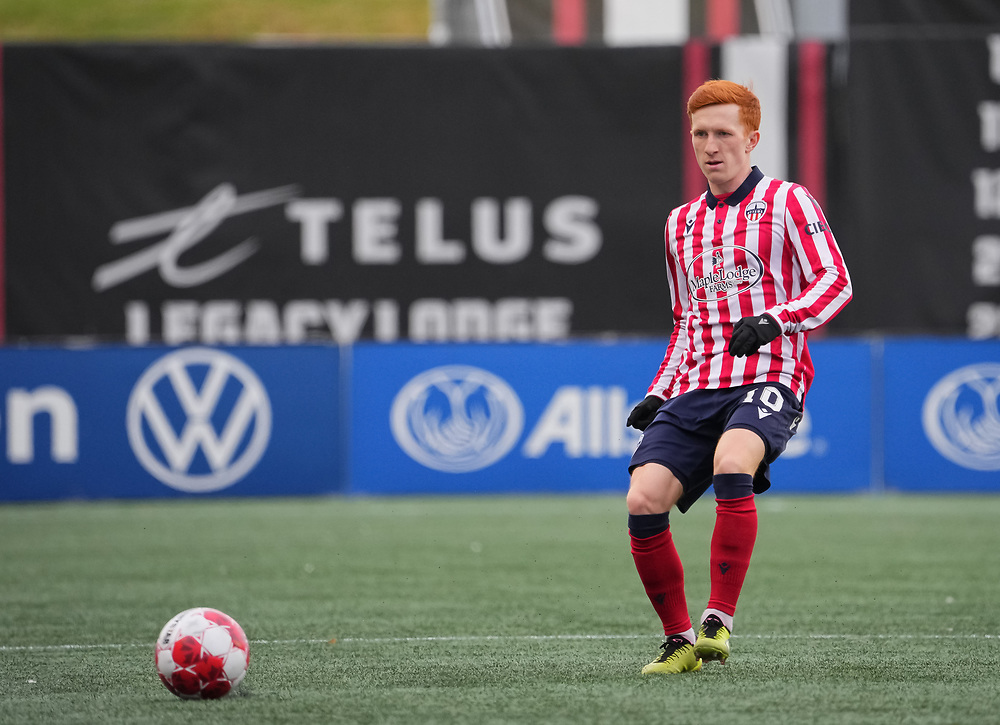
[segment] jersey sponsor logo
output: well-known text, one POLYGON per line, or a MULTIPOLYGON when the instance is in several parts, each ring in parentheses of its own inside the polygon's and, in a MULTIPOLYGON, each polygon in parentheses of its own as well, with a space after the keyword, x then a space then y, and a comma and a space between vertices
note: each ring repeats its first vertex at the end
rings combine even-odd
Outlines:
POLYGON ((817 234, 827 231, 827 225, 823 222, 814 222, 806 225, 805 228, 806 233, 811 236, 817 234))
POLYGON ((508 454, 518 441, 524 426, 524 413, 522 404, 516 393, 504 380, 489 372, 472 366, 450 365, 433 368, 418 375, 405 384, 393 401, 390 413, 391 430, 398 444, 412 459, 432 469, 452 473, 470 472, 488 467, 508 454))
POLYGON ((257 464, 266 450, 270 439, 272 418, 270 400, 259 378, 249 367, 232 355, 208 348, 190 348, 171 353, 159 359, 144 372, 134 386, 127 405, 126 422, 129 443, 140 464, 153 476, 169 487, 188 492, 210 492, 226 488, 246 476, 257 464))
POLYGON ((687 274, 688 285, 693 299, 702 302, 722 300, 742 293, 758 284, 762 278, 764 266, 760 258, 752 251, 744 247, 724 246, 708 250, 697 256, 688 267, 687 274))
POLYGON ((982 471, 1000 470, 1000 363, 983 363, 962 367, 941 378, 931 389, 924 401, 922 412, 922 421, 925 434, 937 451, 944 457, 965 468, 982 471))
POLYGON ((755 200, 748 204, 744 212, 745 218, 750 222, 756 223, 763 217, 767 209, 767 203, 762 200, 755 200))

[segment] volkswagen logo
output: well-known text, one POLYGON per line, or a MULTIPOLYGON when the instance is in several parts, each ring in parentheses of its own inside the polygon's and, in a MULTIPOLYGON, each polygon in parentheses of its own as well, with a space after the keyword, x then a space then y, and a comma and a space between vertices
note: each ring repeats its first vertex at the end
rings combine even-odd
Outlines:
POLYGON ((129 442, 140 464, 154 477, 168 486, 185 492, 213 492, 231 485, 245 476, 256 466, 267 447, 271 431, 271 405, 263 385, 251 369, 232 355, 208 348, 191 348, 173 352, 159 359, 142 374, 131 392, 127 407, 126 422, 129 442))
POLYGON ((452 365, 430 369, 414 377, 395 395, 390 414, 391 430, 398 444, 412 459, 432 469, 452 473, 470 472, 488 467, 505 456, 515 445, 523 429, 524 413, 520 399, 505 381, 487 371, 472 366, 452 365))
POLYGON ((931 443, 942 456, 965 468, 984 471, 1000 470, 1000 364, 984 363, 964 367, 950 373, 935 384, 924 401, 922 416, 924 430, 931 443))

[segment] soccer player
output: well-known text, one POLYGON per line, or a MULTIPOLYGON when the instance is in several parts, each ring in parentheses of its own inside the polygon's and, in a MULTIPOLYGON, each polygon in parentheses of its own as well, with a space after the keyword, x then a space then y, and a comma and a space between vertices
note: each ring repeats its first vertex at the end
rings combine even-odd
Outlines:
POLYGON ((638 574, 666 635, 659 656, 641 672, 668 674, 698 670, 707 659, 724 663, 729 655, 733 618, 758 531, 754 496, 770 487, 769 466, 784 449, 802 416, 803 400, 814 373, 806 343, 807 333, 834 317, 852 297, 851 282, 840 251, 821 208, 803 186, 765 176, 749 159, 759 140, 760 103, 750 89, 730 81, 711 80, 698 87, 687 103, 694 155, 707 180, 707 192, 670 212, 665 229, 666 263, 674 326, 665 355, 644 399, 632 411, 626 424, 644 432, 628 466, 631 476, 627 502, 631 550, 638 574), (683 566, 671 537, 668 514, 675 506, 683 513, 711 486, 714 490, 716 513, 710 553, 710 597, 695 634, 685 599, 683 566))

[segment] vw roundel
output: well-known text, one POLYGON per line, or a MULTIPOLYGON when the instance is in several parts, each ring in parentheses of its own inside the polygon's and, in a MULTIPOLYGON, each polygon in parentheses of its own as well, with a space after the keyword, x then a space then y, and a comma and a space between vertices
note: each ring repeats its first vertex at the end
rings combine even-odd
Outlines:
POLYGON ((242 479, 255 467, 268 447, 271 434, 272 409, 267 392, 254 370, 232 355, 212 348, 186 348, 166 354, 144 371, 132 389, 127 405, 126 420, 129 443, 139 463, 153 476, 166 485, 179 491, 202 493, 218 491, 242 479))

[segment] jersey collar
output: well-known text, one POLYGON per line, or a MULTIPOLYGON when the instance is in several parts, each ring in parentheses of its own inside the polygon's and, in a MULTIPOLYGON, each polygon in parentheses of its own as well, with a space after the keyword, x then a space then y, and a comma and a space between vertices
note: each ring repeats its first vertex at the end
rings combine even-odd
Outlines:
MULTIPOLYGON (((741 185, 724 200, 725 203, 733 207, 738 206, 752 191, 757 184, 764 176, 757 166, 753 166, 751 172, 741 185)), ((714 210, 720 202, 708 189, 706 196, 706 200, 709 208, 714 210)))

